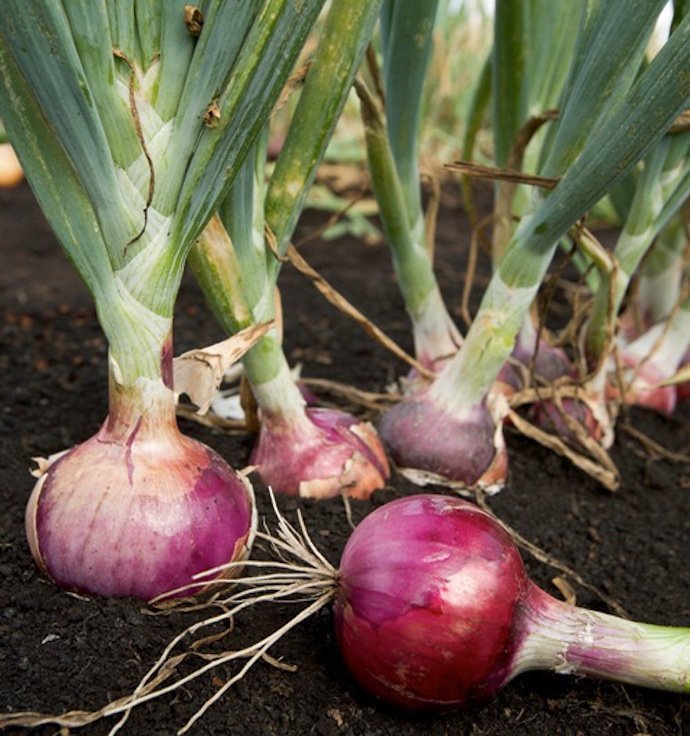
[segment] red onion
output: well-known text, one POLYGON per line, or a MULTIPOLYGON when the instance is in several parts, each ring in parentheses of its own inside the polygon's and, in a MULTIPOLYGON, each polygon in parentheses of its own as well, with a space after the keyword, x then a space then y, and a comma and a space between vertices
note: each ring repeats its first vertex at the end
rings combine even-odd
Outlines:
POLYGON ((256 526, 251 488, 210 448, 181 434, 176 425, 173 391, 161 381, 139 379, 136 386, 124 389, 111 378, 110 414, 96 436, 56 457, 37 482, 26 510, 26 526, 30 549, 39 566, 60 585, 70 590, 112 596, 135 596, 146 600, 191 583, 195 574, 245 556, 256 526))
POLYGON ((356 679, 372 694, 396 706, 413 709, 442 709, 459 707, 494 694, 517 674, 532 669, 551 669, 563 673, 580 673, 678 692, 690 692, 690 630, 646 625, 571 606, 552 598, 528 579, 521 558, 508 533, 488 514, 468 502, 444 496, 420 495, 397 500, 377 509, 358 526, 347 543, 341 560, 335 604, 336 631, 343 657, 356 679))
POLYGON ((385 413, 379 425, 381 437, 394 462, 412 479, 424 485, 425 479, 466 487, 478 485, 493 490, 502 485, 507 475, 508 459, 500 424, 495 421, 485 403, 478 404, 462 414, 452 412, 440 404, 428 389, 405 397, 385 413))
MULTIPOLYGON (((656 361, 651 359, 641 364, 635 356, 627 357, 624 348, 621 352, 621 362, 623 363, 622 378, 624 390, 623 403, 630 405, 635 405, 656 411, 666 416, 671 416, 675 409, 677 401, 677 387, 673 385, 661 385, 669 376, 669 371, 661 368, 656 361)), ((621 392, 620 384, 613 375, 607 387, 607 399, 621 401, 621 392)))
POLYGON ((335 496, 342 492, 355 498, 368 498, 373 491, 384 486, 389 474, 389 467, 383 447, 373 426, 367 422, 361 422, 345 412, 315 407, 301 409, 285 415, 272 415, 264 411, 258 440, 249 462, 258 466, 262 479, 277 492, 306 497, 324 498, 335 496))

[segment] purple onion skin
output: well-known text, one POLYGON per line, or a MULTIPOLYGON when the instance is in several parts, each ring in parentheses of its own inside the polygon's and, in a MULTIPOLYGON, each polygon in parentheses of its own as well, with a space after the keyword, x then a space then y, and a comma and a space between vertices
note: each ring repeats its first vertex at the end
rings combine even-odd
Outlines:
POLYGON ((242 480, 212 449, 181 434, 174 423, 148 427, 138 422, 124 439, 120 427, 106 420, 98 434, 67 452, 49 467, 36 485, 27 509, 26 520, 29 543, 36 562, 59 585, 72 591, 110 596, 132 596, 147 600, 192 582, 194 574, 244 556, 253 531, 253 498, 242 480))
POLYGON ((393 501, 370 514, 353 532, 342 555, 335 607, 336 630, 340 648, 349 670, 367 691, 393 705, 416 710, 457 708, 494 694, 510 678, 512 660, 520 635, 516 620, 529 585, 519 553, 505 531, 492 518, 468 502, 443 496, 419 495, 393 501))
POLYGON ((295 425, 270 416, 263 421, 258 439, 250 459, 251 464, 257 465, 262 480, 276 492, 318 498, 328 498, 344 493, 354 498, 366 499, 376 490, 383 487, 390 473, 387 458, 375 429, 368 422, 361 422, 345 412, 322 408, 306 407, 304 420, 295 425))
POLYGON ((534 358, 533 370, 535 374, 545 381, 552 382, 572 372, 572 365, 565 351, 560 348, 551 346, 546 340, 540 339, 535 357, 532 350, 527 350, 518 343, 513 352, 513 357, 529 369, 534 358))
POLYGON ((603 429, 595 417, 590 407, 584 402, 574 398, 567 397, 561 399, 560 409, 553 400, 546 400, 537 402, 531 406, 530 415, 533 422, 539 427, 549 432, 555 433, 565 441, 577 447, 581 444, 577 436, 568 425, 563 415, 566 415, 583 427, 588 436, 598 441, 603 435, 603 429))
POLYGON ((393 461, 401 467, 429 472, 455 482, 473 486, 479 483, 487 485, 503 482, 507 475, 507 454, 505 448, 496 449, 494 439, 497 426, 485 405, 476 405, 467 416, 461 419, 445 411, 429 398, 428 392, 419 392, 403 399, 385 413, 379 425, 380 435, 393 461))
POLYGON ((346 664, 359 683, 373 695, 395 706, 413 710, 445 710, 463 707, 490 696, 521 672, 534 669, 550 669, 565 674, 577 673, 690 695, 690 628, 652 626, 573 606, 555 599, 530 581, 511 537, 494 518, 467 501, 445 496, 420 495, 399 499, 376 509, 355 529, 344 550, 338 575, 334 607, 337 639, 346 664))

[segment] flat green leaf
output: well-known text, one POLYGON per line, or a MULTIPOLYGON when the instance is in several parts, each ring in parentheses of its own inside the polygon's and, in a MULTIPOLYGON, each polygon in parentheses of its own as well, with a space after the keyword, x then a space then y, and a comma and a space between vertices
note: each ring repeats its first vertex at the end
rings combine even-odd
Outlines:
POLYGON ((494 142, 494 156, 497 166, 502 167, 507 165, 509 155, 519 130, 527 116, 527 79, 526 71, 528 4, 511 0, 497 0, 494 25, 493 64, 492 72, 493 100, 492 110, 494 142))
POLYGON ((165 0, 161 6, 160 68, 158 81, 152 95, 152 103, 162 119, 167 122, 176 115, 180 99, 196 44, 196 39, 188 30, 184 23, 184 10, 187 0, 165 0))
POLYGON ((138 34, 134 0, 108 0, 106 4, 109 17, 110 35, 114 47, 126 55, 130 60, 141 68, 145 66, 138 34))
POLYGON ((659 14, 665 4, 665 0, 590 0, 583 20, 563 101, 561 105, 557 131, 541 173, 546 176, 560 176, 576 158, 592 132, 605 128, 605 121, 634 82, 640 68, 646 46, 659 14))
POLYGON ((265 209, 267 222, 275 234, 280 252, 285 253, 308 192, 351 88, 353 78, 360 64, 372 34, 381 4, 380 0, 352 0, 346 3, 333 3, 326 19, 312 65, 308 74, 267 190, 265 209))
POLYGON ((323 4, 323 0, 307 0, 297 3, 292 0, 268 0, 253 25, 243 44, 230 77, 226 82, 218 97, 219 116, 215 128, 202 123, 198 143, 188 167, 172 224, 171 238, 179 249, 178 257, 184 259, 187 249, 198 235, 230 185, 256 137, 263 128, 323 4))
POLYGON ((160 53, 161 31, 161 20, 163 12, 164 3, 147 0, 135 0, 134 10, 139 44, 141 51, 142 68, 146 70, 160 53))
MULTIPOLYGON (((160 173, 160 183, 154 195, 153 206, 160 212, 170 215, 177 205, 177 198, 187 169, 179 164, 190 160, 196 145, 206 128, 218 124, 213 111, 217 108, 221 93, 244 45, 261 4, 260 0, 211 0, 207 5, 202 32, 197 41, 181 93, 168 155, 160 173)), ((183 16, 177 21, 183 25, 183 16)))
POLYGON ((141 153, 141 146, 136 134, 131 114, 127 103, 117 91, 117 79, 111 39, 109 33, 109 21, 106 0, 64 0, 63 5, 69 24, 76 49, 102 124, 110 145, 114 162, 123 169, 129 166, 141 153))
POLYGON ((438 0, 428 0, 424 2, 409 2, 397 0, 387 0, 381 16, 384 68, 386 117, 390 144, 405 194, 411 227, 422 220, 419 167, 419 137, 421 117, 422 95, 431 54, 434 24, 438 8, 438 0))
POLYGON ((2 29, 6 52, 12 56, 37 104, 46 111, 51 131, 63 148, 90 199, 104 234, 111 261, 115 263, 122 258, 127 244, 137 229, 131 211, 120 195, 116 170, 95 100, 90 91, 88 81, 75 47, 67 17, 58 3, 42 0, 26 3, 21 0, 5 0, 2 5, 2 29))
POLYGON ((13 145, 36 197, 59 240, 92 293, 99 295, 113 289, 113 278, 107 251, 100 226, 87 192, 75 171, 66 153, 52 133, 49 123, 8 48, 6 38, 0 29, 0 108, 3 112, 3 122, 13 141, 13 145), (85 242, 91 244, 87 250, 79 246, 85 242))

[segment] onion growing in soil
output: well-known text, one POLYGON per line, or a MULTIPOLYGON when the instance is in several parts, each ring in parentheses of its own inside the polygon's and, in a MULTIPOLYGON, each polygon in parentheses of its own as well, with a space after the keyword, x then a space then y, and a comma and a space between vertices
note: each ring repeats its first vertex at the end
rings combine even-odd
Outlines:
POLYGON ((243 358, 244 374, 256 405, 259 428, 251 459, 263 481, 279 493, 322 499, 342 494, 365 499, 375 490, 384 486, 389 473, 385 452, 373 426, 341 411, 305 406, 305 398, 292 375, 281 342, 281 327, 290 328, 290 314, 283 315, 274 298, 281 261, 286 257, 296 225, 317 170, 377 22, 382 0, 354 0, 331 4, 318 35, 318 43, 273 170, 267 178, 268 129, 258 138, 224 201, 190 255, 190 264, 219 322, 228 333, 275 318, 280 327, 263 337, 243 358))
POLYGON ((190 582, 195 574, 243 555, 252 533, 253 507, 250 490, 213 451, 181 435, 175 423, 171 344, 174 304, 189 251, 229 188, 250 147, 266 124, 324 0, 211 3, 206 12, 203 34, 193 33, 178 2, 149 2, 141 13, 136 3, 46 3, 29 13, 21 2, 6 0, 0 32, 0 104, 4 126, 45 216, 94 298, 97 315, 109 344, 110 414, 97 435, 48 464, 32 496, 27 513, 27 533, 36 560, 58 583, 72 590, 149 598, 190 582))
POLYGON ((390 472, 386 455, 375 429, 369 422, 359 420, 344 411, 314 407, 305 407, 303 398, 285 366, 285 370, 274 381, 273 385, 265 384, 254 388, 261 408, 261 428, 249 462, 257 466, 262 480, 277 492, 315 498, 329 498, 343 493, 354 498, 366 499, 376 490, 384 486, 390 472))
POLYGON ((163 382, 141 378, 127 390, 111 379, 109 415, 96 435, 52 459, 33 489, 26 513, 26 527, 30 548, 39 567, 65 589, 111 596, 135 596, 147 600, 191 582, 198 572, 247 556, 256 524, 252 488, 212 449, 180 433, 175 418, 175 398, 171 387, 163 382))

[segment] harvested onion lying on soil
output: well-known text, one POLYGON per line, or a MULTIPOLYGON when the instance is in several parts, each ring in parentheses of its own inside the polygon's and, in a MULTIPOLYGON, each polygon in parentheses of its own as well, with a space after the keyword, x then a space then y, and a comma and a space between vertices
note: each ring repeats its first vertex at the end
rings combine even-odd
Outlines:
POLYGON ((492 695, 517 675, 531 669, 550 669, 562 673, 578 673, 676 692, 690 692, 690 629, 655 626, 628 621, 606 614, 574 607, 551 597, 529 580, 518 551, 507 532, 490 515, 464 500, 435 495, 420 495, 397 500, 377 509, 356 528, 342 555, 335 601, 336 627, 343 658, 358 681, 374 695, 396 705, 416 709, 457 707, 492 695))

